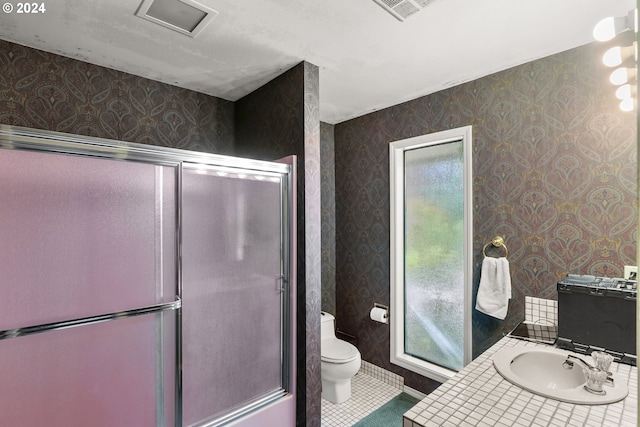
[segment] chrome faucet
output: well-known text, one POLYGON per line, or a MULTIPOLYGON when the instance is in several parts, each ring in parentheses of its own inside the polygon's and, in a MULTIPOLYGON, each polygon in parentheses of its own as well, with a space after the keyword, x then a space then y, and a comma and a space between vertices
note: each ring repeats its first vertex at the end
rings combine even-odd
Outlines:
POLYGON ((564 368, 569 370, 573 368, 574 364, 574 362, 570 359, 573 359, 581 364, 584 368, 591 369, 595 369, 595 367, 591 365, 587 362, 581 358, 570 354, 568 356, 567 354, 567 358, 563 363, 562 367, 563 366, 564 368))
MULTIPOLYGON (((562 364, 563 368, 569 370, 573 368, 576 361, 586 369, 590 371, 596 371, 601 372, 599 369, 591 365, 583 359, 579 357, 569 354, 566 359, 562 364)), ((614 385, 614 381, 611 375, 607 371, 606 378, 604 384, 613 387, 614 385)), ((599 392, 599 390, 593 390, 588 387, 586 387, 588 391, 599 392)))

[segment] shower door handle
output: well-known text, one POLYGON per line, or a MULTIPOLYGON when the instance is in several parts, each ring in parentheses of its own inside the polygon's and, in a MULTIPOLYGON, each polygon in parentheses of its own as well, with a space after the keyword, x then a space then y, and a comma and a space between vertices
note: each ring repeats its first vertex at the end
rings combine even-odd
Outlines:
POLYGON ((276 291, 279 293, 283 293, 285 290, 285 276, 281 274, 276 279, 276 291))

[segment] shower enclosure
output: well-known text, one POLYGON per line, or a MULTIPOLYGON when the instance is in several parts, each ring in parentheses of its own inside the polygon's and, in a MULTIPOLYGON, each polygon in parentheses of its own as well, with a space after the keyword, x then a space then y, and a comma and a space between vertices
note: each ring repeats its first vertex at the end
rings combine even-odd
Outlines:
POLYGON ((0 126, 0 362, 0 425, 33 426, 139 426, 294 425, 295 421, 295 272, 294 162, 265 162, 4 126, 0 126))

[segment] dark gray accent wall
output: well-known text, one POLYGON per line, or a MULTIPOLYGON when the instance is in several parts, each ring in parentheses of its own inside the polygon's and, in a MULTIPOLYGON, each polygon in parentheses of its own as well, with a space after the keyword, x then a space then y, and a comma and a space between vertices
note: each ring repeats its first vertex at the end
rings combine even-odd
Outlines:
POLYGON ((297 419, 299 425, 314 427, 321 427, 321 327, 320 323, 321 297, 321 276, 322 272, 321 259, 321 161, 320 138, 319 81, 319 68, 304 61, 305 86, 304 84, 305 140, 304 146, 305 156, 304 172, 305 182, 305 262, 306 266, 304 295, 305 303, 305 309, 298 312, 304 313, 305 319, 306 354, 304 363, 306 382, 305 398, 306 402, 306 413, 303 418, 299 412, 297 419))
POLYGON ((234 141, 234 106, 232 102, 129 74, 5 41, 0 40, 0 123, 11 125, 183 149, 221 154, 232 154, 234 141))
POLYGON ((297 287, 298 303, 297 342, 298 355, 297 372, 297 425, 320 426, 320 396, 321 390, 320 367, 320 296, 321 281, 320 194, 320 131, 318 89, 318 68, 304 61, 235 103, 235 117, 236 129, 235 146, 237 155, 256 159, 273 160, 293 154, 297 155, 298 181, 297 201, 298 215, 297 227, 298 233, 297 287))
POLYGON ((473 126, 473 177, 474 305, 479 281, 483 246, 495 235, 504 236, 509 250, 513 290, 507 319, 501 321, 473 310, 473 352, 476 357, 524 318, 524 295, 556 300, 556 282, 568 273, 621 277, 624 265, 636 265, 638 219, 636 114, 621 112, 608 77, 611 71, 600 62, 606 46, 594 43, 528 63, 345 122, 335 125, 336 235, 336 283, 337 325, 345 332, 356 335, 363 359, 404 376, 407 385, 426 393, 438 384, 391 364, 389 354, 390 327, 370 321, 368 313, 374 302, 389 304, 389 167, 388 144, 393 141, 467 125, 473 126))
POLYGON ((321 287, 322 310, 336 315, 335 264, 335 170, 334 147, 334 126, 326 123, 321 123, 320 127, 321 135, 321 141, 320 145, 321 153, 321 187, 322 217, 321 221, 322 227, 322 289, 321 287))
POLYGON ((320 141, 318 67, 303 62, 236 103, 121 72, 0 40, 0 123, 5 124, 206 152, 272 160, 294 154, 298 154, 298 336, 298 425, 320 426, 320 318, 321 258, 320 141))

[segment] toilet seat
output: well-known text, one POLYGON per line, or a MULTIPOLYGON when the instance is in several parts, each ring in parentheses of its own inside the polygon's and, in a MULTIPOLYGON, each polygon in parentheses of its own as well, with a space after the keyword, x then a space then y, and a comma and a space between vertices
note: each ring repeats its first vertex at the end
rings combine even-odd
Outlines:
POLYGON ((341 363, 348 363, 360 357, 359 352, 355 346, 345 341, 331 337, 321 340, 321 360, 325 362, 340 364, 341 363))

